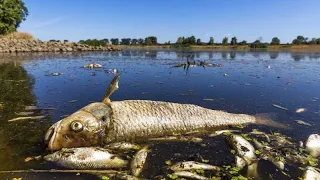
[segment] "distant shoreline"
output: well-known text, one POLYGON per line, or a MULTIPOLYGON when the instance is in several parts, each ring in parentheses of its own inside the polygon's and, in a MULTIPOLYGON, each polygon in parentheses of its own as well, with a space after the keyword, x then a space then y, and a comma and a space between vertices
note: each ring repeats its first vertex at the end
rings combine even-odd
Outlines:
POLYGON ((320 51, 320 45, 288 45, 284 44, 286 45, 270 45, 266 48, 259 48, 253 49, 252 47, 251 49, 249 45, 238 45, 234 46, 230 45, 194 45, 188 46, 182 47, 184 46, 177 47, 173 45, 114 45, 118 48, 125 49, 157 49, 161 48, 166 49, 182 49, 203 50, 257 50, 278 51, 284 50, 297 51, 320 51))

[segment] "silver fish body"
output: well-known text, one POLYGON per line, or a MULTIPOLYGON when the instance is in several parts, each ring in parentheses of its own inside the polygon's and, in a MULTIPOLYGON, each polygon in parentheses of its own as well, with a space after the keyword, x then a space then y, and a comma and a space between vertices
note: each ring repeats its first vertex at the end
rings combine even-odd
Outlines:
POLYGON ((193 179, 204 180, 208 180, 209 178, 195 174, 191 172, 187 171, 177 171, 173 173, 173 174, 177 176, 182 177, 193 179))
POLYGON ((306 149, 313 157, 317 157, 320 156, 320 135, 318 134, 311 134, 306 141, 305 147, 306 145, 306 149))
POLYGON ((198 169, 207 170, 212 170, 219 171, 220 169, 219 167, 212 165, 198 162, 194 161, 186 161, 184 162, 179 162, 171 166, 170 169, 173 171, 185 171, 198 169))
POLYGON ((113 154, 112 154, 107 150, 102 148, 94 147, 85 147, 81 148, 74 148, 64 149, 60 151, 55 152, 44 157, 45 161, 53 162, 61 166, 72 169, 99 169, 120 168, 124 167, 128 164, 128 160, 124 160, 117 156, 113 154))
POLYGON ((131 173, 133 176, 138 177, 142 171, 147 158, 148 152, 148 146, 146 146, 144 147, 135 154, 133 159, 132 159, 130 167, 131 173))
POLYGON ((238 156, 244 159, 248 165, 252 164, 253 161, 256 160, 255 150, 253 146, 246 140, 241 136, 240 135, 236 135, 232 134, 234 135, 230 135, 229 140, 228 138, 230 146, 236 151, 238 156))

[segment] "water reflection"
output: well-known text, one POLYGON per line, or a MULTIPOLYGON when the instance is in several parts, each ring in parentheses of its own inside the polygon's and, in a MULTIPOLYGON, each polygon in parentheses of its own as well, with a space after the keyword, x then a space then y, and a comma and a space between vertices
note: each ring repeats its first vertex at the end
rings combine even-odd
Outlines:
POLYGON ((273 52, 269 52, 270 58, 271 59, 277 59, 279 55, 279 52, 275 51, 273 52))
MULTIPOLYGON (((21 64, 19 59, 15 60, 11 58, 11 62, 1 63, 0 66, 0 102, 2 105, 0 112, 0 169, 13 169, 25 167, 24 160, 25 157, 43 153, 43 146, 41 142, 46 129, 51 123, 51 122, 48 116, 45 120, 29 121, 24 121, 8 122, 9 119, 17 117, 17 113, 24 111, 25 106, 34 105, 36 104, 36 98, 33 92, 34 82, 34 78, 30 76, 21 64)), ((38 111, 34 114, 43 114, 38 111)))

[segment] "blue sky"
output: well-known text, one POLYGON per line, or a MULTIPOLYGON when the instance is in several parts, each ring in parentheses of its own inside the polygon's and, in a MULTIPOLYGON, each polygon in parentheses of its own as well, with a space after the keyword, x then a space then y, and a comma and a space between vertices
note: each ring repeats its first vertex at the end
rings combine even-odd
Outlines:
POLYGON ((290 42, 298 35, 302 35, 308 37, 320 37, 320 0, 112 0, 114 1, 104 0, 24 0, 28 8, 30 13, 26 21, 23 22, 18 30, 28 32, 32 34, 37 38, 43 40, 58 39, 62 40, 66 39, 76 41, 83 39, 95 38, 99 39, 108 38, 143 38, 147 36, 153 35, 157 37, 159 42, 163 42, 168 41, 175 42, 178 36, 189 36, 193 35, 205 42, 209 41, 209 37, 213 36, 216 42, 221 42, 222 38, 226 36, 230 37, 235 36, 240 40, 245 40, 251 42, 261 37, 268 42, 275 36, 280 38, 281 42, 290 42))

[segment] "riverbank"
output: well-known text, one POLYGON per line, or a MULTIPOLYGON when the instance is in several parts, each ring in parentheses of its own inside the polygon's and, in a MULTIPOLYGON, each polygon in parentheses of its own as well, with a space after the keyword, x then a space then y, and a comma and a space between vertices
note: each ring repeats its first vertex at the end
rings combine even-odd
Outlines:
MULTIPOLYGON (((204 50, 255 50, 251 48, 250 49, 250 45, 234 45, 236 46, 228 45, 197 45, 185 46, 165 45, 118 45, 116 46, 122 49, 133 48, 155 49, 161 48, 166 49, 183 49, 204 50)), ((284 50, 293 51, 320 51, 320 45, 290 45, 284 44, 286 45, 270 45, 266 48, 260 48, 256 50, 280 51, 284 50)))
POLYGON ((51 41, 43 41, 31 39, 16 39, 4 38, 0 38, 0 53, 7 53, 28 52, 64 52, 85 51, 121 51, 122 49, 111 46, 112 45, 106 46, 91 46, 83 44, 73 42, 51 41))

